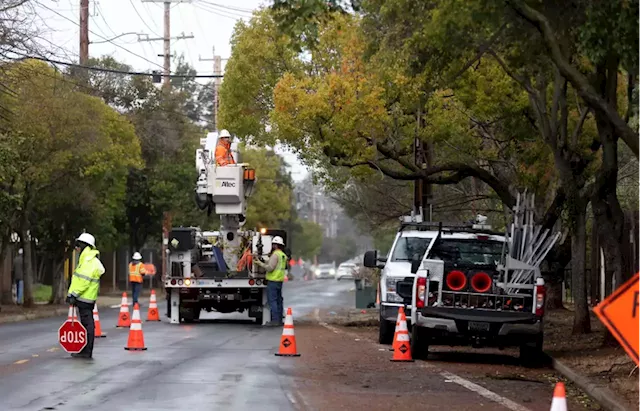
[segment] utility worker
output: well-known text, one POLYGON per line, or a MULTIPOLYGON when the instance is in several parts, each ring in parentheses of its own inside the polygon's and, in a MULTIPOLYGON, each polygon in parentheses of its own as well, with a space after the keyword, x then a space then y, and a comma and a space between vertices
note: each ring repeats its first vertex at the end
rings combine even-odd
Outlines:
POLYGON ((256 264, 266 269, 267 273, 266 277, 267 283, 267 293, 271 316, 271 321, 265 324, 265 326, 283 326, 282 317, 284 309, 283 304, 282 289, 283 283, 286 273, 288 258, 284 251, 284 242, 281 236, 275 236, 272 240, 272 251, 268 263, 264 263, 256 256, 256 264))
POLYGON ((224 128, 220 133, 215 153, 216 162, 217 166, 225 166, 231 164, 236 164, 230 149, 231 145, 230 140, 231 134, 224 128))
POLYGON ((142 288, 143 276, 147 273, 142 262, 142 257, 139 252, 135 252, 132 257, 132 261, 129 265, 129 280, 132 290, 132 294, 133 304, 138 303, 138 299, 142 288))
POLYGON ((100 283, 100 278, 104 274, 105 269, 99 258, 99 252, 95 246, 95 240, 94 236, 88 233, 83 233, 76 239, 75 246, 76 250, 80 253, 78 264, 73 274, 66 302, 77 307, 81 323, 84 325, 87 331, 87 344, 81 352, 76 354, 71 354, 72 357, 87 358, 92 358, 93 344, 94 346, 95 326, 93 316, 93 310, 98 294, 100 283))

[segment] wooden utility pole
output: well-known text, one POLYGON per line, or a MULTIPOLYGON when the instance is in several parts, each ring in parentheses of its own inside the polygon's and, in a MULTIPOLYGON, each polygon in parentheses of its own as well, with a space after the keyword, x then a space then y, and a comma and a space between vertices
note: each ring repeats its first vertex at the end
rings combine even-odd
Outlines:
POLYGON ((88 60, 89 56, 88 52, 89 40, 88 22, 89 20, 89 0, 80 0, 80 24, 79 47, 79 64, 84 66, 88 64, 88 60))
MULTIPOLYGON (((164 30, 163 37, 159 38, 139 38, 138 41, 153 41, 162 40, 164 44, 163 50, 163 54, 157 56, 164 57, 163 72, 163 87, 170 88, 171 57, 170 41, 172 40, 171 35, 171 22, 170 18, 171 12, 171 3, 190 3, 192 0, 142 0, 143 2, 162 3, 164 4, 164 30)), ((193 38, 193 34, 186 36, 183 34, 175 38, 175 40, 193 38)))
MULTIPOLYGON (((221 77, 216 77, 213 84, 214 88, 214 98, 212 114, 212 123, 213 131, 218 131, 218 112, 220 101, 219 96, 219 92, 222 79, 221 77)), ((215 46, 212 49, 213 54, 213 58, 199 58, 200 61, 213 61, 213 71, 214 75, 221 76, 222 72, 222 61, 228 59, 224 59, 220 56, 215 54, 215 46)))

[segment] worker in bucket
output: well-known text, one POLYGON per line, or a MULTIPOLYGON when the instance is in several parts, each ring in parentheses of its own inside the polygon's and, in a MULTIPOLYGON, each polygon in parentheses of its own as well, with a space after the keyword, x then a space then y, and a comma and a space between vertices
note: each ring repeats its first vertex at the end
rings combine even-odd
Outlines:
POLYGON ((215 157, 217 166, 224 166, 236 163, 233 157, 231 150, 231 144, 230 140, 231 136, 229 132, 224 128, 220 133, 217 145, 215 152, 215 157))
POLYGON ((282 319, 283 309, 282 287, 286 273, 288 259, 283 250, 285 244, 281 236, 274 236, 271 242, 272 250, 268 263, 264 263, 256 256, 254 256, 256 264, 264 268, 267 272, 266 276, 267 284, 267 295, 271 316, 271 321, 266 323, 265 326, 279 326, 283 325, 282 319))
POLYGON ((66 302, 77 307, 80 321, 87 330, 87 343, 84 349, 79 353, 70 355, 73 357, 86 358, 92 358, 95 331, 94 327, 93 310, 98 294, 101 276, 105 273, 105 269, 99 258, 99 252, 96 248, 94 236, 88 233, 83 233, 75 240, 75 245, 76 251, 80 253, 78 264, 73 274, 67 297, 66 302))
POLYGON ((132 290, 132 294, 133 304, 138 303, 139 296, 142 289, 143 277, 146 273, 144 266, 142 262, 142 257, 139 252, 135 252, 132 257, 132 260, 129 265, 129 280, 132 290))

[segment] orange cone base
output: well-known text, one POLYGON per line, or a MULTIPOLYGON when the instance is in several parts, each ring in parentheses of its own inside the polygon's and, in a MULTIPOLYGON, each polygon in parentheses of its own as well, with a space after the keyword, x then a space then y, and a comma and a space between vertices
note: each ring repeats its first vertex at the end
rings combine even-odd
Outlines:
POLYGON ((159 322, 162 320, 158 319, 154 319, 150 320, 148 319, 144 321, 147 322, 159 322))
POLYGON ((124 347, 125 350, 136 351, 142 351, 147 350, 147 347, 137 348, 124 347))
POLYGON ((396 362, 414 362, 414 360, 412 359, 392 359, 389 361, 396 362))
POLYGON ((299 357, 302 355, 298 353, 296 354, 287 354, 275 353, 276 356, 287 357, 299 357))

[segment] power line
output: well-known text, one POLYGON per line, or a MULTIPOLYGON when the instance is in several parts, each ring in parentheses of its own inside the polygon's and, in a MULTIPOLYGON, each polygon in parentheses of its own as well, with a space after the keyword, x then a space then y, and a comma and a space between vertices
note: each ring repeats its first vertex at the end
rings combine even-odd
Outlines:
MULTIPOLYGON (((26 59, 32 59, 46 62, 56 64, 89 70, 93 71, 104 72, 126 75, 137 76, 147 76, 160 75, 160 74, 145 72, 128 71, 104 68, 100 67, 89 66, 73 63, 60 61, 42 57, 25 55, 21 55, 24 56, 19 60, 26 59)), ((225 75, 219 74, 213 74, 201 75, 197 74, 193 75, 174 75, 169 75, 170 78, 221 78, 225 75)))
POLYGON ((156 35, 157 36, 161 36, 155 30, 148 25, 137 9, 137 8, 134 3, 133 0, 129 0, 135 12, 138 16, 144 25, 149 29, 151 33, 156 35))
MULTIPOLYGON (((144 57, 136 53, 131 51, 124 47, 114 42, 110 41, 110 43, 119 48, 129 53, 150 63, 163 69, 163 66, 144 57)), ((71 22, 76 26, 80 26, 79 23, 71 19, 43 4, 39 5, 43 7, 63 18, 71 22)), ((104 40, 109 40, 101 35, 95 33, 94 31, 88 30, 91 34, 98 36, 104 40)), ((66 63, 58 63, 61 64, 68 64, 66 63)))
POLYGON ((222 8, 223 9, 235 11, 249 14, 253 14, 253 10, 245 8, 240 8, 227 5, 220 4, 205 0, 199 0, 198 2, 204 3, 214 7, 222 8))

